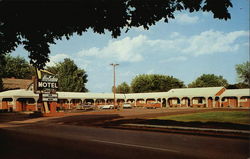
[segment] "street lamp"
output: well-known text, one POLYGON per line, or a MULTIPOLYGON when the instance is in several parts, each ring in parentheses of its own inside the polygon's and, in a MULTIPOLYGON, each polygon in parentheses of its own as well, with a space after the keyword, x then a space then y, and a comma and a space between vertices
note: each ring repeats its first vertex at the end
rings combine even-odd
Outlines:
POLYGON ((112 63, 109 65, 113 66, 113 72, 114 76, 113 74, 114 78, 113 76, 114 80, 113 90, 114 98, 114 107, 115 109, 116 98, 115 93, 116 95, 116 87, 115 83, 116 83, 115 71, 115 67, 119 65, 119 64, 112 63))

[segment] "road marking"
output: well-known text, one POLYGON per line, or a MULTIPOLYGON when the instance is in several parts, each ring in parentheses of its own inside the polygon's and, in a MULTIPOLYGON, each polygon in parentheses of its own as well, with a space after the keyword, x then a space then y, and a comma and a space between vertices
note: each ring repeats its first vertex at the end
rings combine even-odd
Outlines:
POLYGON ((120 145, 132 147, 142 148, 149 149, 157 150, 164 151, 173 152, 178 153, 180 152, 175 150, 169 149, 160 148, 147 146, 137 145, 131 144, 121 143, 108 141, 98 140, 94 139, 90 141, 99 142, 106 143, 120 145))

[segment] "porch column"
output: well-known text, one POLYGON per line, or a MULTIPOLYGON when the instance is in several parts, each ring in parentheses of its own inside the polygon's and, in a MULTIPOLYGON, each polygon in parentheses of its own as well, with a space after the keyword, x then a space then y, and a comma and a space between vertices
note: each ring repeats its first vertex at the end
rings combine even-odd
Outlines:
POLYGON ((169 109, 171 104, 169 100, 172 98, 167 98, 166 101, 167 104, 166 105, 167 107, 168 105, 169 109))
POLYGON ((38 99, 35 99, 35 111, 38 111, 38 99))
POLYGON ((241 99, 238 95, 237 100, 237 106, 235 107, 240 107, 240 101, 241 99))
POLYGON ((193 107, 193 97, 190 97, 190 107, 193 107))
MULTIPOLYGON (((218 102, 218 106, 220 109, 222 105, 221 101, 222 102, 221 98, 219 98, 218 102)), ((229 102, 229 104, 230 104, 230 103, 229 102)))
POLYGON ((212 108, 215 108, 216 104, 216 99, 215 98, 217 97, 211 97, 213 98, 212 103, 212 108))
POLYGON ((2 98, 0 98, 0 109, 3 109, 2 104, 2 98))
POLYGON ((68 101, 68 109, 71 109, 71 105, 70 107, 71 103, 71 99, 67 99, 68 101))
POLYGON ((168 108, 169 107, 168 98, 165 98, 166 102, 166 108, 168 108))
POLYGON ((17 110, 16 109, 17 103, 16 104, 17 100, 17 99, 13 97, 13 111, 17 110))
POLYGON ((208 97, 204 97, 204 103, 205 101, 204 105, 205 103, 205 108, 209 107, 208 106, 208 99, 207 101, 208 97))
POLYGON ((210 102, 209 101, 209 97, 205 99, 207 102, 207 106, 206 106, 207 108, 210 102))
POLYGON ((160 104, 161 108, 163 108, 163 98, 159 98, 161 99, 160 104))

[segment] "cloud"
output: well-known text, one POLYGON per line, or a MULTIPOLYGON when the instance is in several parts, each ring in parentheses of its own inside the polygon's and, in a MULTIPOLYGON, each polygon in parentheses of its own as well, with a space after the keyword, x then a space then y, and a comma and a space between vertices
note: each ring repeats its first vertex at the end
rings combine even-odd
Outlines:
POLYGON ((177 14, 175 17, 175 20, 173 20, 180 24, 194 24, 198 22, 199 18, 198 16, 191 16, 185 13, 181 14, 177 14))
POLYGON ((50 62, 49 62, 45 65, 49 66, 52 66, 59 62, 63 61, 65 58, 70 58, 70 56, 66 54, 57 54, 53 56, 50 56, 50 62))
POLYGON ((247 47, 249 49, 250 46, 249 41, 242 44, 243 47, 247 47))
POLYGON ((129 77, 137 75, 132 71, 126 71, 119 74, 121 77, 129 77))
POLYGON ((175 62, 182 61, 186 61, 188 58, 184 56, 178 56, 176 57, 171 57, 165 60, 160 61, 161 63, 170 62, 175 62))
POLYGON ((123 39, 114 41, 109 41, 108 45, 102 48, 96 48, 96 47, 88 49, 84 49, 77 53, 78 56, 94 56, 98 58, 106 59, 109 58, 119 62, 136 62, 141 61, 143 60, 143 56, 141 54, 143 50, 143 46, 146 41, 147 41, 147 37, 143 35, 139 35, 139 36, 133 38, 127 37, 123 39))
POLYGON ((236 31, 228 33, 227 33, 216 31, 211 30, 200 33, 199 35, 195 35, 188 38, 186 38, 182 39, 187 41, 188 47, 182 49, 183 54, 184 53, 191 54, 196 56, 205 54, 209 54, 225 52, 230 52, 235 51, 239 49, 239 45, 240 44, 235 41, 241 37, 245 37, 249 36, 249 31, 236 31))
POLYGON ((151 69, 147 71, 146 74, 154 74, 155 72, 155 70, 153 69, 151 69))
POLYGON ((170 35, 170 38, 175 38, 180 36, 180 33, 176 32, 172 32, 170 35))
MULTIPOLYGON (((196 35, 186 36, 176 32, 171 33, 169 39, 150 39, 144 35, 139 35, 135 37, 126 37, 122 39, 118 40, 113 40, 109 41, 107 45, 102 48, 92 47, 94 48, 84 49, 77 53, 78 57, 91 57, 100 59, 107 62, 109 60, 120 62, 138 62, 142 61, 147 58, 150 59, 162 55, 161 58, 168 58, 168 60, 164 62, 179 61, 183 61, 187 60, 188 56, 198 56, 206 54, 210 54, 230 52, 236 51, 247 41, 237 40, 241 38, 249 36, 249 31, 236 31, 227 33, 213 30, 208 30, 196 35), (177 55, 177 57, 172 57, 175 56, 177 55)), ((65 54, 60 54, 59 58, 65 54)))

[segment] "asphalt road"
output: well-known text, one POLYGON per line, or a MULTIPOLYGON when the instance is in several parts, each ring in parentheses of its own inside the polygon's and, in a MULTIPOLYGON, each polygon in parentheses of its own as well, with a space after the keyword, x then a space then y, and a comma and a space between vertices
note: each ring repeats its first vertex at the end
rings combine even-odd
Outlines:
POLYGON ((56 124, 56 123, 47 124, 40 122, 42 123, 26 124, 21 124, 15 127, 2 127, 0 130, 0 159, 48 159, 46 158, 60 159, 64 158, 71 159, 75 158, 88 159, 193 159, 197 158, 202 159, 248 159, 250 150, 249 141, 250 140, 212 137, 208 136, 202 136, 186 135, 170 133, 148 132, 141 131, 127 130, 111 129, 96 127, 77 126, 56 124))

